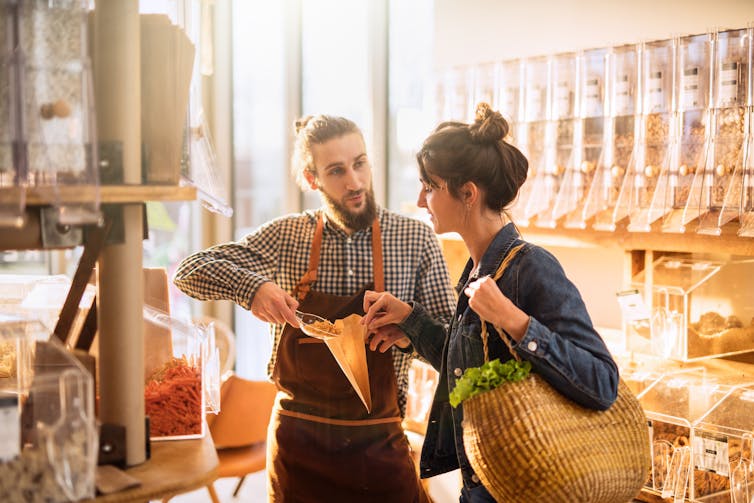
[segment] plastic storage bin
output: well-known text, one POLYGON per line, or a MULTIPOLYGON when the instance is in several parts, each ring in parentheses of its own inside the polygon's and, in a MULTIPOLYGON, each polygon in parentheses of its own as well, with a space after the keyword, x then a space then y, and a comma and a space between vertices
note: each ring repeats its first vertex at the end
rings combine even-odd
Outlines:
POLYGON ((716 373, 703 369, 694 369, 689 371, 672 373, 665 375, 644 391, 639 398, 648 420, 650 446, 653 458, 652 471, 646 484, 647 488, 661 494, 663 498, 671 497, 678 501, 693 497, 696 473, 692 468, 692 446, 694 442, 694 425, 739 385, 745 384, 740 377, 716 373))
POLYGON ((692 445, 694 472, 694 500, 707 503, 723 503, 744 501, 749 502, 754 495, 754 474, 752 462, 752 436, 754 432, 754 387, 744 386, 735 389, 702 417, 694 427, 694 433, 692 445))
POLYGON ((144 307, 145 332, 145 411, 149 419, 151 440, 171 440, 203 437, 206 431, 204 417, 209 404, 209 411, 217 413, 219 401, 219 355, 215 346, 213 326, 187 324, 153 308, 144 307))
POLYGON ((94 410, 93 378, 56 339, 48 340, 49 332, 40 322, 0 315, 0 443, 0 501, 54 502, 73 501, 94 496, 98 441, 94 410))
POLYGON ((650 309, 651 318, 648 322, 648 330, 643 331, 636 329, 641 324, 635 323, 629 326, 628 343, 629 349, 642 353, 686 361, 742 353, 751 351, 754 334, 754 291, 748 285, 748 278, 754 277, 754 260, 717 261, 666 256, 654 262, 649 277, 646 270, 633 277, 632 286, 641 292, 650 309))

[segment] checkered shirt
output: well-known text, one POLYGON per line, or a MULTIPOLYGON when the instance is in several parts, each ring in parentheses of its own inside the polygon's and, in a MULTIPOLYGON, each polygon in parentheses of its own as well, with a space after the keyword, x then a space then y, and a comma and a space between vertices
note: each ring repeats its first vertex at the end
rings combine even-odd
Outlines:
MULTIPOLYGON (((180 263, 173 281, 185 294, 200 300, 230 300, 248 310, 259 285, 272 280, 290 294, 307 269, 319 209, 280 217, 265 224, 239 241, 217 245, 189 256, 180 263)), ((418 220, 397 214, 383 208, 377 208, 382 235, 385 289, 403 301, 413 301, 422 304, 433 316, 447 323, 455 309, 455 294, 452 288, 447 267, 437 237, 429 226, 418 220)), ((312 286, 313 290, 334 295, 351 296, 365 285, 373 282, 371 227, 348 235, 325 218, 322 246, 316 282, 312 286)), ((414 355, 393 348, 393 357, 398 386, 399 409, 404 415, 408 385, 408 368, 414 355)), ((283 324, 271 324, 272 356, 267 369, 271 376, 283 324)))

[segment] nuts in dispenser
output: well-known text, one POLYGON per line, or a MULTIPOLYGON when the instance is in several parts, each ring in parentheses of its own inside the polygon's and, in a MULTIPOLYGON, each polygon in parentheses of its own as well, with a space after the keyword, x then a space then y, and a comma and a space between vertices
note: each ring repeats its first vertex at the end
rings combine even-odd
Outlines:
POLYGON ((643 270, 632 279, 632 287, 639 291, 644 299, 651 299, 652 325, 649 337, 630 330, 627 338, 629 349, 643 353, 684 361, 750 352, 754 338, 754 325, 750 321, 754 316, 754 291, 746 286, 745 279, 754 276, 754 260, 732 258, 727 261, 665 256, 653 262, 651 276, 651 284, 646 284, 646 274, 643 270))

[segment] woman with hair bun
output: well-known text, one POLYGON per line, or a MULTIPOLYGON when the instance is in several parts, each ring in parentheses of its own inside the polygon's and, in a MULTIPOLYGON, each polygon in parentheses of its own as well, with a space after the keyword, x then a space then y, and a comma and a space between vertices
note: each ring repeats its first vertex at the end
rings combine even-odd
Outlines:
MULTIPOLYGON (((506 212, 527 176, 528 161, 518 149, 505 141, 509 126, 500 113, 481 102, 477 107, 474 123, 443 122, 426 138, 417 156, 422 187, 417 205, 427 209, 436 233, 458 232, 469 250, 470 258, 456 287, 458 298, 455 314, 449 325, 433 318, 419 302, 404 302, 385 292, 366 291, 364 299, 365 316, 361 322, 368 326, 370 350, 385 351, 394 345, 405 347, 410 345, 439 371, 440 379, 435 394, 421 456, 421 476, 425 478, 460 468, 463 482, 460 499, 462 503, 495 501, 471 467, 464 451, 462 425, 463 407, 452 408, 448 399, 457 379, 468 368, 481 366, 484 361, 480 316, 502 331, 520 358, 531 363, 532 369, 563 395, 587 408, 604 411, 616 400, 619 377, 617 367, 602 339, 595 330, 579 291, 566 275, 558 260, 546 250, 523 240, 506 212), (512 249, 523 245, 498 281, 490 278, 512 249)), ((489 329, 489 359, 509 360, 513 357, 505 341, 489 329)))

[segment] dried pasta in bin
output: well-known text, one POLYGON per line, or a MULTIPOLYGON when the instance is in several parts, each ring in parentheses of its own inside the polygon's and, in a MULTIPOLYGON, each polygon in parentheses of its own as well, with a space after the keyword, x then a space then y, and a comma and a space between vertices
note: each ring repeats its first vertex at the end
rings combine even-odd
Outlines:
MULTIPOLYGON (((162 347, 153 348, 163 358, 156 360, 152 359, 145 369, 145 411, 149 419, 151 440, 165 440, 203 437, 206 431, 204 416, 207 401, 205 395, 207 384, 206 376, 208 362, 217 365, 217 359, 209 356, 215 353, 213 337, 207 337, 206 330, 201 330, 196 326, 177 320, 162 312, 146 306, 144 310, 145 330, 167 331, 170 336, 157 339, 162 347)), ((219 375, 219 370, 215 369, 214 375, 219 375)))

